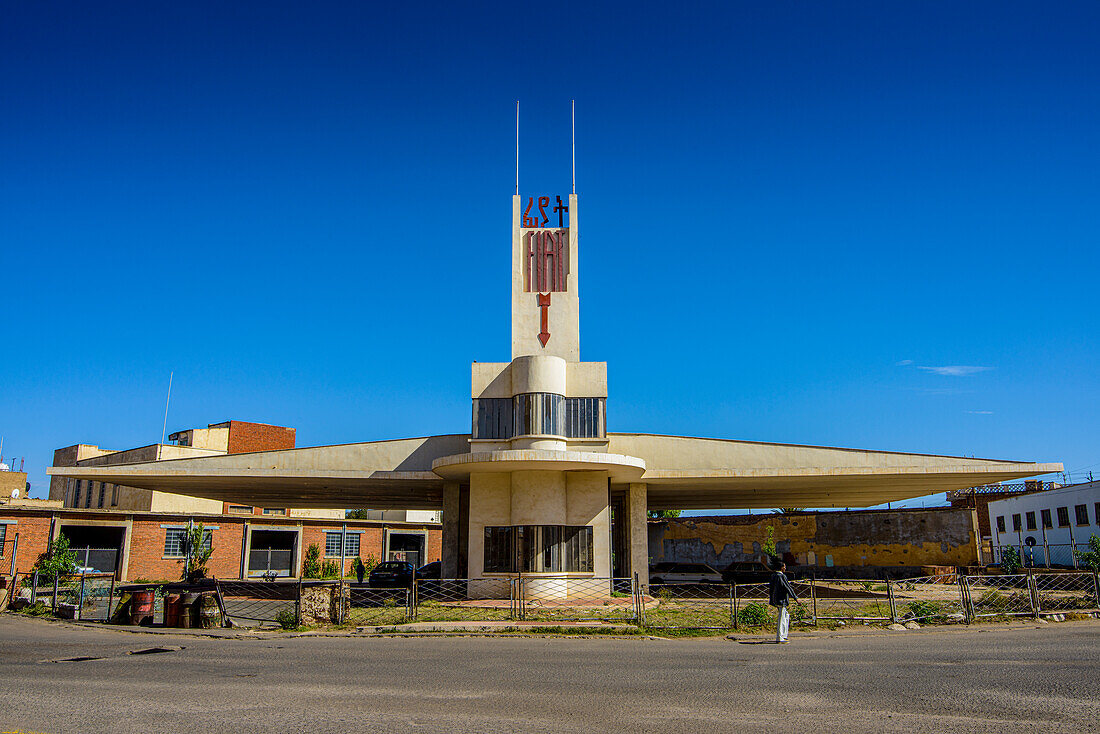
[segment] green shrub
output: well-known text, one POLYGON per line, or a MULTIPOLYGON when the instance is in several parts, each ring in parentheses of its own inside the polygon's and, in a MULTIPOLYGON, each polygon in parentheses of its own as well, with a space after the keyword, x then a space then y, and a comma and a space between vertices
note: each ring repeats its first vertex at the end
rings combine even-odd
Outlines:
POLYGON ((283 607, 275 616, 275 622, 279 624, 284 630, 288 630, 297 628, 297 619, 294 609, 287 607, 283 607))
POLYGON ((915 618, 930 622, 945 622, 947 619, 944 603, 926 600, 915 600, 907 604, 907 608, 910 614, 915 618))
POLYGON ((321 565, 319 560, 320 554, 320 549, 318 544, 315 543, 308 546, 303 564, 303 578, 316 579, 321 578, 321 565))
POLYGON ((1091 534, 1088 543, 1089 550, 1085 551, 1074 551, 1075 555, 1081 564, 1094 571, 1100 571, 1100 537, 1095 534, 1091 534))
POLYGON ((803 622, 810 619, 811 617, 809 609, 803 602, 795 602, 790 609, 791 619, 795 622, 803 622))
POLYGON ((321 572, 321 578, 329 579, 339 577, 339 567, 337 562, 333 560, 325 560, 322 565, 321 572))
POLYGON ((764 626, 770 623, 770 616, 766 607, 763 603, 758 602, 754 602, 747 605, 740 611, 738 623, 745 626, 755 627, 764 626))
MULTIPOLYGON (((55 578, 75 574, 77 570, 75 551, 70 550, 69 540, 64 534, 60 534, 56 540, 52 541, 46 551, 39 555, 31 570, 39 573, 38 581, 39 585, 52 584, 55 578)), ((32 578, 28 574, 27 579, 32 578)))
POLYGON ((1018 572, 1021 566, 1019 552, 1015 547, 1009 546, 1002 549, 1001 564, 1002 570, 1007 574, 1014 574, 1018 572))

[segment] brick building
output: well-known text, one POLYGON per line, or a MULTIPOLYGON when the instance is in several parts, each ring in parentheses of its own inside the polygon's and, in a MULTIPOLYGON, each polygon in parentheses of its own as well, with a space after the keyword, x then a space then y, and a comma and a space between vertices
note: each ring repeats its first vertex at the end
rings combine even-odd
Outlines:
MULTIPOLYGON (((88 444, 79 444, 57 449, 54 454, 54 466, 102 467, 126 464, 295 448, 296 433, 294 428, 267 424, 232 420, 209 425, 203 429, 197 428, 178 431, 169 436, 170 444, 155 444, 123 450, 111 450, 88 444)), ((55 476, 51 478, 49 498, 72 508, 165 512, 260 515, 277 516, 343 518, 343 510, 309 510, 280 507, 256 507, 240 503, 196 497, 89 480, 69 479, 55 476)))
POLYGON ((208 565, 209 573, 220 578, 249 578, 273 571, 279 576, 300 577, 306 548, 315 543, 320 551, 320 560, 340 562, 342 546, 345 573, 352 573, 355 558, 380 560, 405 559, 417 565, 441 559, 441 527, 438 523, 255 516, 220 514, 121 511, 110 509, 82 509, 21 505, 0 505, 0 570, 11 571, 12 553, 16 553, 15 571, 28 571, 51 540, 64 532, 78 555, 78 565, 91 571, 114 572, 120 581, 178 579, 182 572, 183 536, 190 522, 204 524, 213 551, 208 565))

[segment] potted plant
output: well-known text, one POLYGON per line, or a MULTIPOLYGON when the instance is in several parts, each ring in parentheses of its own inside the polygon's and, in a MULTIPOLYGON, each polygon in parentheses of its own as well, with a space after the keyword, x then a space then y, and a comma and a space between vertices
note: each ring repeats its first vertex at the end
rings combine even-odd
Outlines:
POLYGON ((357 557, 354 564, 355 572, 358 582, 358 583, 363 584, 367 570, 361 558, 357 557))

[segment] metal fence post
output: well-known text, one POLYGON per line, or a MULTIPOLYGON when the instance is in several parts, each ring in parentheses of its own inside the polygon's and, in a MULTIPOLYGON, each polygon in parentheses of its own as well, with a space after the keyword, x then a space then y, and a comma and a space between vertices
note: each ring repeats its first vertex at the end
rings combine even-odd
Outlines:
POLYGON ((1032 569, 1027 569, 1026 579, 1033 616, 1035 619, 1039 619, 1041 606, 1037 586, 1035 579, 1034 574, 1032 569))
POLYGON ((116 576, 112 575, 107 603, 106 621, 110 621, 112 614, 112 607, 116 576))
POLYGON ((52 604, 51 609, 56 613, 58 606, 58 583, 59 581, 58 576, 55 572, 53 582, 53 587, 52 604))
POLYGON ((296 626, 301 626, 302 620, 302 603, 301 605, 302 597, 302 590, 303 586, 302 579, 299 575, 297 586, 297 593, 295 614, 296 626))
POLYGON ((890 613, 891 623, 896 624, 898 623, 897 605, 891 580, 887 577, 886 581, 890 613))
POLYGON ((736 582, 732 583, 733 589, 733 600, 734 604, 733 621, 735 629, 739 629, 739 614, 740 600, 736 582))
POLYGON ((1093 574, 1094 588, 1094 599, 1096 608, 1100 610, 1100 572, 1094 570, 1093 574))
POLYGON ((810 583, 811 598, 812 604, 813 626, 818 626, 817 600, 816 591, 815 576, 811 576, 810 583))
POLYGON ((419 580, 414 578, 413 582, 407 593, 407 616, 410 621, 414 621, 416 617, 416 612, 418 593, 418 586, 419 580))
POLYGON ((960 593, 964 614, 964 620, 966 624, 970 624, 974 618, 974 613, 973 604, 969 582, 969 576, 960 576, 960 593))
POLYGON ((13 540, 12 551, 10 566, 10 574, 13 578, 13 586, 14 584, 14 579, 16 572, 18 547, 19 541, 19 532, 15 533, 13 540))
POLYGON ((736 603, 735 599, 736 591, 736 584, 732 581, 729 585, 730 621, 731 627, 736 629, 737 625, 736 612, 736 603))
POLYGON ((85 573, 83 570, 81 574, 80 588, 78 600, 78 606, 76 612, 76 619, 79 620, 82 618, 85 589, 85 573))
POLYGON ((38 599, 38 583, 39 571, 35 570, 32 575, 32 606, 36 606, 38 599))
POLYGON ((637 626, 642 626, 642 603, 638 572, 634 571, 632 579, 632 593, 634 605, 635 622, 637 626))

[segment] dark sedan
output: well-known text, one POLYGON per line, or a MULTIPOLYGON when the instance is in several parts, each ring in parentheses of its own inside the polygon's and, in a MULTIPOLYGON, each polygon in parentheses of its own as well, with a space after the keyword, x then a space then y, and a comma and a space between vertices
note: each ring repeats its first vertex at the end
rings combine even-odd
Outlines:
POLYGON ((367 581, 370 587, 379 588, 398 588, 411 586, 416 572, 412 564, 404 561, 389 561, 378 564, 371 572, 367 581))
POLYGON ((435 561, 424 565, 416 570, 416 577, 419 579, 441 579, 441 561, 435 561))

